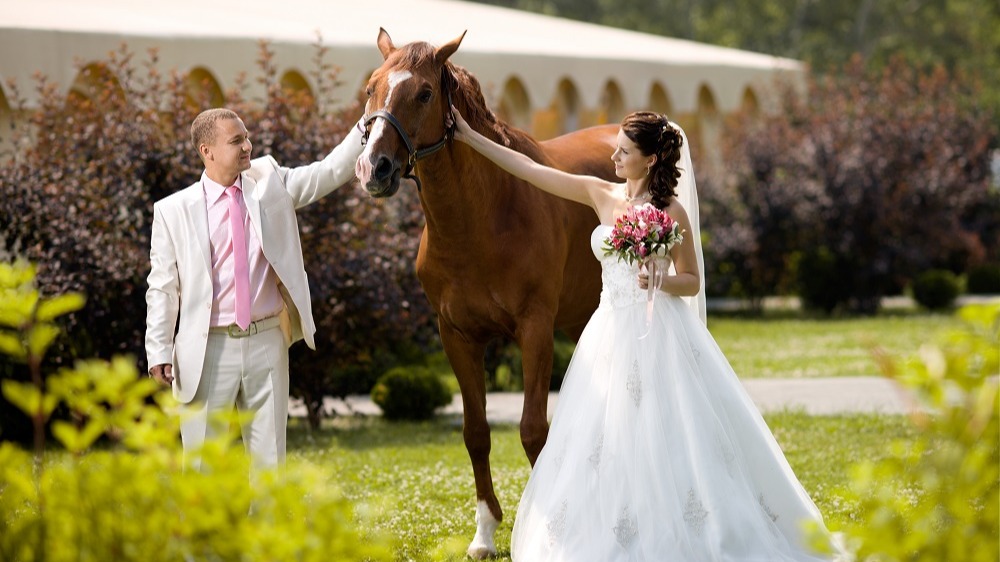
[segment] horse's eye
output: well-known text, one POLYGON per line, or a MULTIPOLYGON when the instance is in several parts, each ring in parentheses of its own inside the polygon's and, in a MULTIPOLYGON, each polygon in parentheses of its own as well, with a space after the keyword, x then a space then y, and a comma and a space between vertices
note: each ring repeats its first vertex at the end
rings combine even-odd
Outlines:
POLYGON ((373 88, 370 86, 369 85, 366 89, 366 93, 367 97, 371 97, 373 93, 373 88))
POLYGON ((432 96, 432 92, 429 90, 423 90, 418 96, 418 101, 421 103, 427 103, 431 100, 432 96))

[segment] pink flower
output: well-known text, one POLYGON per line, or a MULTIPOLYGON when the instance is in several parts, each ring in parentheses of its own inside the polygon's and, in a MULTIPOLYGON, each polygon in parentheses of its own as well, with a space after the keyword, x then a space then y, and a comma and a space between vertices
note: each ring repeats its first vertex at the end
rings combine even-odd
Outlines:
POLYGON ((618 217, 610 235, 605 241, 603 248, 605 255, 614 255, 630 264, 642 260, 651 255, 665 255, 673 245, 683 240, 683 236, 678 230, 676 222, 665 212, 648 204, 638 208, 631 208, 623 215, 618 217))

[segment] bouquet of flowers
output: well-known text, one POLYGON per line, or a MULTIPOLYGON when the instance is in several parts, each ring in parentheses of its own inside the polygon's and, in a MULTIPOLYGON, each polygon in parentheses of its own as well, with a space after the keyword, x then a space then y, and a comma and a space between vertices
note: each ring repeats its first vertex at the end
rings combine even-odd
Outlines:
POLYGON ((665 257, 674 245, 683 241, 683 232, 680 231, 679 226, 667 213, 650 204, 639 207, 632 207, 623 215, 618 218, 609 237, 605 239, 603 248, 605 256, 616 255, 619 260, 624 260, 631 264, 651 256, 665 257))

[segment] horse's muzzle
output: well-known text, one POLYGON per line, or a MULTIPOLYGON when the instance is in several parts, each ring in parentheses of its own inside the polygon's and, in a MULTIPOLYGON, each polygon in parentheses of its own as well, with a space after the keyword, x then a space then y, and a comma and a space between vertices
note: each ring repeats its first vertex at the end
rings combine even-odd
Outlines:
POLYGON ((376 157, 372 157, 372 172, 365 186, 370 195, 374 197, 389 197, 393 195, 398 191, 400 178, 402 174, 401 167, 395 160, 384 155, 380 155, 376 157))
POLYGON ((400 176, 400 172, 397 170, 388 177, 381 180, 373 177, 364 185, 365 189, 372 197, 379 198, 384 198, 393 196, 399 190, 400 176))

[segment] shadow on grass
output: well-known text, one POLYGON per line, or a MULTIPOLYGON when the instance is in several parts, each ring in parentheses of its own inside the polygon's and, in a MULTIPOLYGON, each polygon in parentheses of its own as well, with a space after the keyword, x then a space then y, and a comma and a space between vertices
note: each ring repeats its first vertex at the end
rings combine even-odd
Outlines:
POLYGON ((939 315, 943 317, 951 316, 951 311, 933 313, 923 310, 915 309, 897 308, 895 309, 883 309, 874 315, 867 315, 855 313, 839 312, 828 314, 819 311, 792 309, 769 309, 762 312, 755 312, 748 310, 714 310, 709 312, 709 322, 713 319, 726 319, 759 321, 763 323, 777 321, 827 321, 831 322, 850 321, 884 318, 913 318, 939 315))
MULTIPOLYGON (((302 419, 290 420, 287 437, 288 448, 302 451, 327 449, 331 446, 358 451, 381 448, 424 448, 432 446, 464 446, 461 417, 457 415, 440 415, 430 420, 390 422, 381 417, 367 416, 341 416, 325 420, 319 430, 310 429, 302 419)), ((497 424, 492 427, 492 432, 517 431, 516 426, 497 424)))

